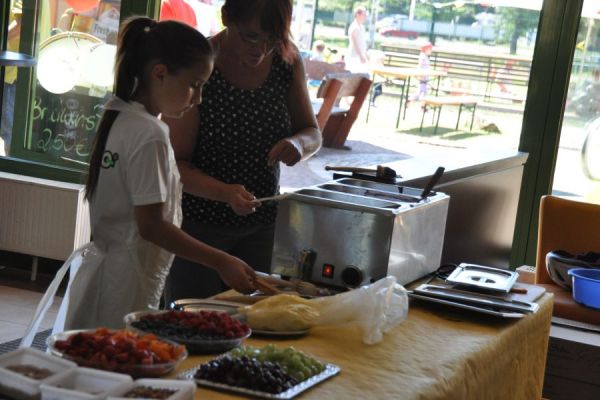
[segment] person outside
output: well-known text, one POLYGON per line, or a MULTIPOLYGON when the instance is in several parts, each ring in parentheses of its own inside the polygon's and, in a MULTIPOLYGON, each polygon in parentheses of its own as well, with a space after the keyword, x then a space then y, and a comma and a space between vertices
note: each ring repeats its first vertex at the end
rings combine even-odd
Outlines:
POLYGON ((352 72, 360 72, 369 73, 368 63, 369 61, 367 50, 367 42, 364 24, 368 16, 365 7, 359 6, 354 10, 354 19, 349 28, 348 33, 349 45, 345 59, 346 69, 352 72))
MULTIPOLYGON (((429 41, 421 46, 419 55, 418 60, 418 68, 422 70, 431 70, 430 60, 430 56, 433 50, 433 46, 429 41)), ((431 78, 424 76, 419 79, 419 89, 417 94, 410 99, 412 100, 422 100, 427 96, 429 80, 431 78)))
MULTIPOLYGON (((14 114, 16 90, 16 82, 18 70, 17 67, 5 67, 4 87, 2 99, 2 108, 0 132, 0 136, 4 143, 4 155, 8 156, 10 152, 14 119, 14 114)), ((10 22, 8 30, 8 34, 7 51, 19 52, 19 48, 22 13, 22 0, 15 0, 12 5, 11 9, 10 22)))
POLYGON ((220 30, 215 8, 212 4, 212 0, 189 0, 190 5, 194 11, 197 23, 197 28, 201 33, 207 37, 217 34, 220 30))
POLYGON ((326 46, 324 41, 320 40, 316 40, 314 43, 313 47, 313 51, 312 51, 310 56, 310 60, 317 61, 325 62, 325 58, 324 54, 326 46))
POLYGON ((116 96, 106 104, 92 152, 86 190, 90 205, 93 244, 78 271, 71 279, 66 297, 68 303, 65 330, 101 327, 122 328, 124 315, 132 311, 158 308, 166 276, 174 253, 213 268, 230 285, 241 292, 254 290, 254 271, 244 262, 194 239, 179 229, 181 184, 166 125, 158 118, 160 114, 178 118, 201 101, 202 86, 211 73, 214 57, 209 42, 195 29, 175 21, 156 22, 146 17, 135 17, 125 22, 120 30, 117 53, 115 86, 116 96))
MULTIPOLYGON (((309 99, 302 60, 298 50, 290 41, 291 0, 226 0, 221 10, 222 20, 225 29, 210 39, 217 54, 213 72, 205 87, 203 103, 179 120, 166 119, 171 128, 171 137, 184 185, 183 207, 184 215, 183 229, 190 234, 240 258, 257 269, 266 272, 270 270, 277 202, 257 202, 256 198, 276 195, 279 190, 280 163, 292 166, 315 153, 319 149, 322 139, 309 99)), ((166 305, 180 298, 203 298, 223 290, 218 276, 210 271, 191 268, 190 263, 177 257, 170 271, 165 292, 166 305)))
POLYGON ((184 0, 165 0, 161 1, 160 18, 161 21, 172 20, 182 22, 187 24, 195 28, 198 28, 198 25, 195 12, 193 8, 184 0))

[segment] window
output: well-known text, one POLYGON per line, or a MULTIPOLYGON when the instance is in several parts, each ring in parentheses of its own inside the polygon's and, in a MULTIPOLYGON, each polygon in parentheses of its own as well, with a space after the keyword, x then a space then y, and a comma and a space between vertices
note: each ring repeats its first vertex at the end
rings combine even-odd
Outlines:
POLYGON ((566 104, 564 112, 556 164, 553 180, 553 193, 559 195, 565 195, 585 198, 591 201, 600 202, 600 26, 598 22, 600 18, 600 0, 584 0, 575 49, 575 53, 571 68, 566 104))
POLYGON ((81 182, 81 173, 87 169, 87 162, 97 126, 101 116, 101 106, 110 94, 112 89, 114 59, 119 22, 126 15, 156 15, 157 0, 42 0, 32 1, 10 0, 8 5, 4 5, 4 22, 0 27, 6 39, 5 49, 35 56, 38 64, 34 67, 4 68, 3 113, 0 121, 3 143, 0 150, 0 170, 74 182, 81 182))

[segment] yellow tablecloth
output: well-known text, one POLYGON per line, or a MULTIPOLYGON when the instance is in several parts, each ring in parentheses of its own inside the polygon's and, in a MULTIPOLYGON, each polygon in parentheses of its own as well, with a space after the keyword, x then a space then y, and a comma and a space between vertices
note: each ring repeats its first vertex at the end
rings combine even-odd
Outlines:
MULTIPOLYGON (((249 338, 245 344, 262 347, 270 342, 282 347, 291 345, 321 360, 341 366, 340 374, 320 384, 298 397, 304 399, 363 399, 492 400, 540 399, 541 395, 553 301, 552 294, 545 294, 538 301, 541 307, 537 313, 518 320, 509 320, 411 303, 407 320, 385 335, 380 344, 369 346, 362 343, 360 332, 353 327, 313 328, 307 336, 292 340, 249 338)), ((218 392, 199 387, 195 399, 222 399, 241 398, 236 395, 218 392)), ((215 356, 191 356, 177 370, 182 371, 210 359, 215 356)))

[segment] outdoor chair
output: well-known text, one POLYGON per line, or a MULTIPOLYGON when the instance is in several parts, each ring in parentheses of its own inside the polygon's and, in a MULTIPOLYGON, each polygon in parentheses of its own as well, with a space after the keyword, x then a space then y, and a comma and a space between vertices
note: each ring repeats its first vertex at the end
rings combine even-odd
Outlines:
POLYGON ((333 97, 334 86, 328 81, 337 81, 341 83, 334 100, 332 108, 328 116, 326 117, 327 108, 326 101, 330 101, 332 97, 327 97, 323 102, 319 109, 316 113, 323 136, 323 145, 327 147, 340 148, 344 148, 344 144, 352 126, 357 117, 370 89, 372 83, 367 74, 344 72, 346 73, 327 74, 319 90, 329 96, 331 91, 333 97), (350 98, 352 98, 349 106, 343 106, 350 98), (344 97, 347 97, 343 101, 339 101, 344 97))
POLYGON ((320 129, 323 130, 338 99, 338 94, 343 83, 337 79, 334 78, 322 80, 316 95, 318 100, 312 102, 313 109, 320 129))
POLYGON ((550 277, 546 268, 546 256, 549 251, 563 250, 573 254, 581 254, 591 251, 600 252, 600 236, 597 229, 600 225, 600 205, 548 195, 542 197, 540 206, 535 281, 536 284, 542 286, 554 294, 554 305, 553 316, 592 324, 600 325, 600 312, 577 303, 573 299, 570 291, 559 286, 550 277))

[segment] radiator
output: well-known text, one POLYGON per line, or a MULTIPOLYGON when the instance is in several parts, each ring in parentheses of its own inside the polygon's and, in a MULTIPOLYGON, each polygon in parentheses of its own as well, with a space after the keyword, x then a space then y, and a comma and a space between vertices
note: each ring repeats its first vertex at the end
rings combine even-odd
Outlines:
POLYGON ((80 185, 0 172, 0 250, 4 250, 59 260, 65 260, 73 250, 89 241, 91 233, 89 218, 89 207, 84 198, 84 186, 80 185))

